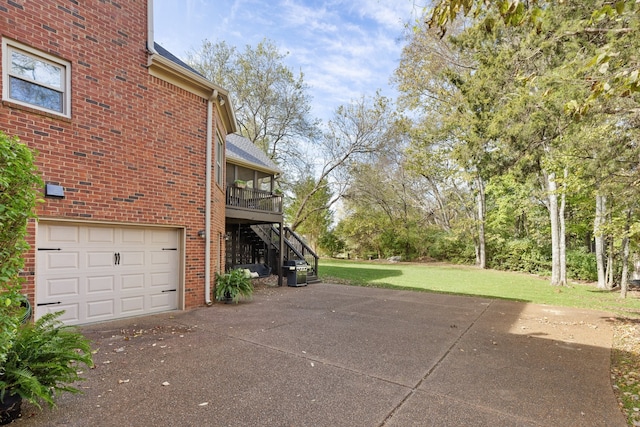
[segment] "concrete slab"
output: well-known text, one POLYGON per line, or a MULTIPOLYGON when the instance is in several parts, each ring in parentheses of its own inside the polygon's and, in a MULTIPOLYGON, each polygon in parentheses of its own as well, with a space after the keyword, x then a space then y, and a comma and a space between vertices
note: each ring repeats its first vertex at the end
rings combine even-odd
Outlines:
POLYGON ((442 426, 481 425, 504 426, 589 425, 626 426, 624 418, 616 405, 609 378, 609 358, 612 333, 605 314, 495 300, 315 283, 303 288, 270 288, 257 291, 253 301, 171 313, 88 326, 81 329, 94 343, 96 368, 84 373, 87 380, 80 384, 83 395, 61 395, 57 409, 38 410, 26 404, 23 417, 15 426, 129 426, 152 425, 183 426, 224 425, 243 426, 442 426))

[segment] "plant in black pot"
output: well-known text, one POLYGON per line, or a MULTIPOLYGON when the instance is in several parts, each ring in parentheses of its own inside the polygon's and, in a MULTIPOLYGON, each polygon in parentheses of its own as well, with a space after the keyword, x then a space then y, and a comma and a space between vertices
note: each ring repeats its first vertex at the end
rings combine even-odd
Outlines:
POLYGON ((3 361, 0 371, 0 424, 6 424, 20 416, 22 399, 40 407, 42 402, 55 407, 55 397, 62 392, 78 393, 80 391, 72 383, 82 379, 78 372, 79 365, 93 366, 92 355, 89 341, 75 329, 64 325, 58 318, 63 312, 46 314, 34 322, 21 323, 25 308, 21 308, 10 315, 17 320, 3 324, 2 336, 3 352, 2 357, 3 361), (6 330, 3 326, 10 326, 6 330))
POLYGON ((251 298, 253 291, 253 285, 249 277, 243 269, 233 269, 229 273, 221 274, 216 274, 215 298, 218 301, 229 303, 238 303, 241 297, 251 298))

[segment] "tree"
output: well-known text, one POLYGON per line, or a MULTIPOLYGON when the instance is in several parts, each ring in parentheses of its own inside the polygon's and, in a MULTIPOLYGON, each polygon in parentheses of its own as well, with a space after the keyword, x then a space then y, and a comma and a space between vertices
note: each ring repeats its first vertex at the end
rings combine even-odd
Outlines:
POLYGON ((286 57, 271 40, 264 39, 254 47, 247 45, 242 53, 224 41, 215 43, 205 40, 199 50, 190 52, 186 62, 205 77, 228 90, 232 99, 241 134, 263 149, 267 155, 285 170, 302 158, 299 145, 313 142, 318 135, 318 121, 311 118, 311 99, 302 73, 295 75, 284 63, 286 57))
POLYGON ((347 187, 348 173, 351 165, 359 159, 378 152, 393 135, 395 117, 391 109, 389 100, 379 94, 372 98, 362 97, 345 106, 339 106, 336 110, 318 147, 321 157, 315 184, 306 194, 302 195, 296 202, 297 209, 291 212, 289 217, 291 228, 295 231, 309 216, 322 209, 327 209, 334 205, 342 196, 347 187), (332 187, 332 197, 325 206, 308 208, 316 193, 325 189, 328 185, 332 187))
MULTIPOLYGON (((601 45, 597 55, 582 59, 582 64, 588 75, 588 80, 591 84, 591 93, 588 98, 574 99, 569 106, 573 113, 580 115, 601 97, 625 98, 640 91, 640 58, 636 55, 640 42, 637 36, 640 18, 637 13, 640 6, 635 0, 621 0, 614 2, 600 1, 575 3, 586 12, 582 15, 566 17, 581 27, 574 32, 564 33, 566 37, 589 34, 603 36, 608 39, 608 43, 601 45)), ((500 16, 506 25, 515 27, 526 26, 540 31, 546 22, 558 16, 553 6, 563 3, 552 0, 438 0, 432 9, 426 22, 429 27, 438 29, 443 37, 461 14, 465 16, 472 16, 474 21, 481 22, 490 28, 496 21, 495 14, 500 16)))
POLYGON ((289 223, 293 223, 291 218, 297 215, 305 217, 304 221, 298 223, 294 231, 305 236, 312 249, 317 252, 320 239, 323 235, 327 234, 332 220, 331 212, 329 208, 329 204, 332 198, 329 186, 326 182, 317 182, 315 178, 311 176, 306 176, 292 184, 290 189, 293 197, 288 198, 288 203, 285 209, 285 217, 289 223), (300 206, 304 200, 304 206, 300 206), (312 196, 307 196, 313 192, 312 196))
POLYGON ((445 150, 449 159, 456 165, 452 169, 464 171, 461 176, 467 183, 466 187, 474 192, 476 208, 469 213, 474 220, 476 230, 473 237, 476 247, 476 264, 482 268, 486 267, 485 223, 486 215, 485 184, 500 162, 496 160, 495 139, 490 133, 489 126, 504 86, 498 66, 500 58, 495 58, 494 45, 485 32, 464 30, 455 28, 456 37, 440 38, 435 32, 427 28, 416 28, 404 49, 400 65, 394 75, 400 91, 400 105, 420 115, 420 126, 414 132, 414 152, 426 151, 426 156, 418 156, 426 170, 433 169, 428 163, 434 164, 430 158, 435 151, 445 150), (487 61, 493 61, 492 66, 487 66, 487 61))

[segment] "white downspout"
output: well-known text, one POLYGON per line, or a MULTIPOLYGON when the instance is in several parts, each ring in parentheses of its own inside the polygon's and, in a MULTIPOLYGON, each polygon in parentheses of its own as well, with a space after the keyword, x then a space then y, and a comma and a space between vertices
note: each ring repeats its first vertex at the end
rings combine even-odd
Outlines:
POLYGON ((153 0, 148 0, 147 3, 147 48, 150 54, 156 54, 154 43, 154 28, 153 5, 153 0))
POLYGON ((205 302, 207 306, 212 305, 211 292, 211 261, 210 257, 211 253, 211 212, 212 166, 213 114, 213 104, 218 96, 218 91, 214 90, 207 103, 207 125, 206 148, 206 162, 205 209, 205 302))

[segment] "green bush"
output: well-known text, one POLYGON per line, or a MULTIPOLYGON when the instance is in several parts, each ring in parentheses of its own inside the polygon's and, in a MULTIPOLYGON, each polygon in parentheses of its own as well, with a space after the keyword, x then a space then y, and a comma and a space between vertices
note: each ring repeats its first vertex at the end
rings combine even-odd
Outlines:
POLYGON ((42 182, 37 174, 37 170, 34 164, 34 155, 30 149, 15 137, 12 138, 0 131, 0 285, 5 287, 18 281, 18 273, 23 268, 24 262, 22 255, 29 247, 25 240, 28 219, 34 217, 34 209, 38 196, 37 187, 42 186, 42 182))
POLYGON ((505 270, 518 271, 540 274, 547 274, 551 269, 550 251, 530 239, 517 239, 513 240, 493 239, 488 245, 488 265, 492 268, 505 270))
POLYGON ((19 274, 24 265, 23 254, 29 247, 25 239, 27 232, 27 221, 35 216, 34 210, 38 195, 37 186, 43 186, 34 164, 34 155, 30 149, 14 137, 9 137, 0 130, 0 373, 4 372, 3 367, 14 341, 20 321, 24 311, 20 306, 21 299, 20 290, 21 281, 19 274))
POLYGON ((567 274, 569 278, 581 280, 597 281, 597 268, 595 254, 590 253, 583 249, 584 250, 570 250, 566 252, 567 260, 567 274))
POLYGON ((253 285, 250 279, 250 276, 247 276, 244 270, 237 268, 225 274, 216 274, 215 297, 217 301, 231 301, 235 303, 239 302, 240 297, 244 297, 251 298, 253 291, 253 285))
POLYGON ((444 261, 461 264, 471 264, 475 262, 475 248, 472 240, 441 231, 432 232, 425 236, 426 251, 429 258, 439 261, 444 261))
POLYGON ((64 325, 57 319, 63 312, 45 314, 34 323, 28 322, 19 326, 12 347, 8 353, 0 378, 0 402, 4 399, 6 394, 16 394, 37 406, 41 400, 50 405, 55 406, 54 399, 58 393, 64 392, 79 393, 78 389, 70 384, 81 379, 78 373, 78 362, 92 368, 93 364, 89 341, 73 328, 64 325))

